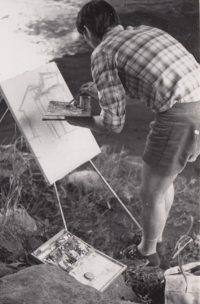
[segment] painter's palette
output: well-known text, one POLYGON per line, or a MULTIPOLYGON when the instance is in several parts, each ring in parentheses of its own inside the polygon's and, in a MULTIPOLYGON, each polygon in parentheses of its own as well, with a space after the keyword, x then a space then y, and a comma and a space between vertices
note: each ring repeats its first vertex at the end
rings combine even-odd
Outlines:
POLYGON ((87 117, 91 116, 91 106, 85 107, 83 108, 74 104, 75 103, 70 104, 66 102, 54 101, 50 101, 46 112, 44 117, 43 120, 51 119, 58 119, 60 120, 65 119, 65 115, 66 116, 73 117, 71 116, 80 117, 87 117))
POLYGON ((64 229, 61 231, 52 238, 42 245, 36 250, 31 254, 31 257, 38 262, 48 264, 55 265, 66 271, 78 281, 83 284, 91 286, 100 291, 104 291, 126 268, 125 265, 117 261, 95 249, 68 231, 64 229))

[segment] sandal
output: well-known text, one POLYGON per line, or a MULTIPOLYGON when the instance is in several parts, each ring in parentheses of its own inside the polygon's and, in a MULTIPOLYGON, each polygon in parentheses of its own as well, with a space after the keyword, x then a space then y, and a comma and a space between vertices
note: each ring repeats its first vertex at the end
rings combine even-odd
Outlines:
MULTIPOLYGON (((122 242, 132 244, 139 245, 141 241, 142 237, 142 231, 140 230, 139 232, 127 234, 125 232, 120 238, 122 242)), ((159 258, 163 259, 164 257, 165 249, 164 242, 162 241, 157 243, 156 250, 159 257, 159 258)))
POLYGON ((134 244, 127 248, 122 252, 124 256, 128 259, 133 260, 139 259, 140 260, 145 260, 147 262, 146 266, 148 266, 159 267, 160 263, 160 260, 158 254, 156 253, 149 255, 145 256, 140 253, 136 245, 134 244))

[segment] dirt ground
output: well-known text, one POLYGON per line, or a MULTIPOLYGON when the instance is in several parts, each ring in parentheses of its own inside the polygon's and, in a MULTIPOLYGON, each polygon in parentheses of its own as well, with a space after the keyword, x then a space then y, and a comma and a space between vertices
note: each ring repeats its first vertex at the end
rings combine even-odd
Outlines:
MULTIPOLYGON (((7 0, 6 2, 0 1, 0 30, 1 38, 0 61, 0 81, 10 78, 27 70, 30 70, 49 61, 55 61, 57 64, 73 95, 75 95, 82 84, 91 80, 90 63, 90 56, 92 51, 86 44, 81 36, 76 32, 75 23, 77 13, 81 6, 88 1, 82 0, 71 1, 69 0, 7 0)), ((199 51, 198 0, 175 0, 171 1, 161 0, 122 0, 109 0, 109 2, 115 6, 120 16, 121 22, 123 26, 144 24, 159 27, 169 33, 178 40, 191 52, 199 63, 199 51)), ((95 138, 100 146, 105 145, 111 145, 115 151, 127 150, 132 155, 137 156, 141 156, 144 146, 146 137, 149 131, 149 123, 154 119, 154 115, 143 103, 132 106, 127 106, 127 112, 126 125, 121 134, 117 135, 100 134, 94 133, 95 138)), ((2 121, 0 128, 0 144, 8 144, 20 134, 10 113, 8 113, 2 121)), ((199 166, 197 161, 188 165, 182 174, 189 180, 199 177, 199 166)), ((100 109, 97 103, 93 100, 92 107, 92 111, 95 115, 99 113, 100 109)), ((174 236, 173 224, 167 228, 166 237, 174 236)), ((2 101, 0 105, 0 118, 6 110, 6 104, 2 101)), ((180 230, 182 227, 176 230, 175 234, 180 235, 180 230)), ((184 228, 185 232, 187 230, 189 223, 184 228)))

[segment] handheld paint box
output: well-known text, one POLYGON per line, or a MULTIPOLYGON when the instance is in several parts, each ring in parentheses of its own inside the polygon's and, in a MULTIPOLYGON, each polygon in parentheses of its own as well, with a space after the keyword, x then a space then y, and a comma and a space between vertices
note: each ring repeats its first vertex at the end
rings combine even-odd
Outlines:
POLYGON ((31 258, 35 260, 38 263, 42 263, 46 264, 55 265, 67 272, 72 276, 78 281, 85 285, 89 285, 102 292, 122 273, 126 270, 126 266, 110 257, 97 250, 71 233, 65 229, 63 229, 57 234, 41 246, 31 254, 31 258))

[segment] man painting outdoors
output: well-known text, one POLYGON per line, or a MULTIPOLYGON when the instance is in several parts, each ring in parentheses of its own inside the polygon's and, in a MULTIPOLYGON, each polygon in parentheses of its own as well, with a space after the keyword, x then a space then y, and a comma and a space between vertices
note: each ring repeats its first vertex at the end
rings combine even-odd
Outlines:
POLYGON ((200 74, 199 65, 194 58, 180 43, 167 33, 157 28, 142 25, 137 27, 129 27, 125 29, 120 25, 119 19, 113 7, 104 1, 89 1, 80 11, 77 18, 77 29, 94 50, 91 57, 91 65, 93 84, 89 83, 82 86, 80 90, 98 99, 101 109, 100 115, 86 118, 74 117, 65 117, 70 124, 88 128, 94 131, 120 133, 124 127, 126 116, 126 96, 139 99, 144 102, 155 114, 155 121, 150 124, 150 130, 142 157, 143 161, 142 170, 142 183, 140 189, 140 195, 143 207, 142 218, 142 241, 137 247, 134 243, 123 252, 130 259, 143 259, 148 260, 148 266, 160 266, 160 257, 163 253, 163 247, 162 236, 168 215, 174 199, 174 188, 173 183, 177 176, 184 168, 188 161, 195 161, 200 152, 200 141, 199 137, 200 127, 200 74))

